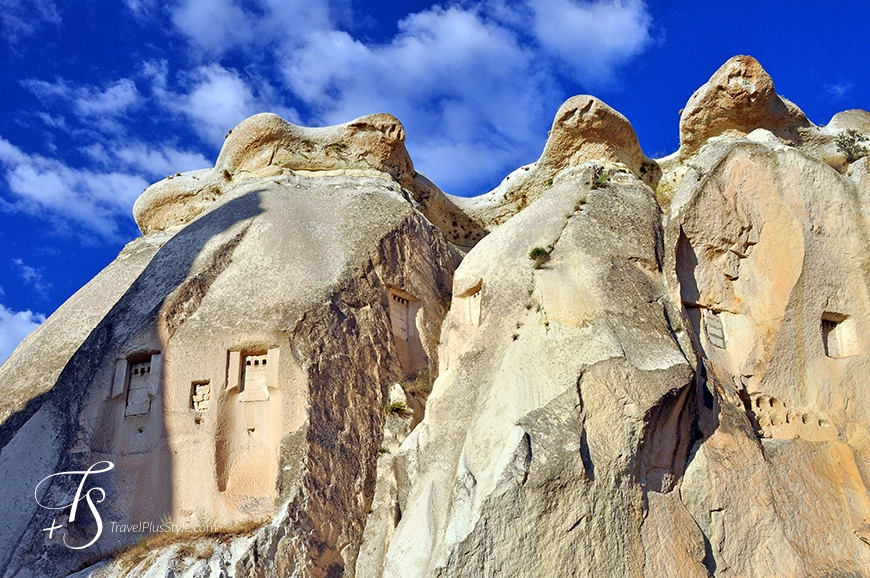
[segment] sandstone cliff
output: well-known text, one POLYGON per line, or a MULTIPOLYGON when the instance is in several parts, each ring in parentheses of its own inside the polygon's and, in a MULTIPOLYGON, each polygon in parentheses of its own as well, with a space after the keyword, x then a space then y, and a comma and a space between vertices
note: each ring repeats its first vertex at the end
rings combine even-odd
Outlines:
MULTIPOLYGON (((793 104, 776 94, 772 80, 753 57, 729 59, 690 99, 681 116, 679 152, 660 160, 646 158, 627 119, 594 97, 576 96, 560 107, 541 159, 512 173, 494 191, 473 199, 451 198, 413 169, 399 121, 381 113, 322 130, 296 127, 273 115, 256 115, 232 131, 213 169, 173 176, 148 188, 133 211, 144 234, 21 345, 0 370, 7 393, 0 407, 0 467, 15 499, 0 527, 0 560, 7 576, 345 576, 366 577, 571 576, 870 576, 870 394, 865 385, 870 335, 870 159, 844 150, 843 139, 870 135, 869 113, 848 110, 818 128, 793 104), (108 532, 88 551, 71 551, 61 542, 93 535, 93 521, 69 524, 50 542, 43 531, 58 515, 28 501, 37 482, 52 472, 83 469, 101 459, 116 463, 106 486, 105 520, 210 521, 212 532, 157 535, 130 549, 137 536, 108 532)), ((44 491, 58 503, 70 489, 59 482, 44 491)))

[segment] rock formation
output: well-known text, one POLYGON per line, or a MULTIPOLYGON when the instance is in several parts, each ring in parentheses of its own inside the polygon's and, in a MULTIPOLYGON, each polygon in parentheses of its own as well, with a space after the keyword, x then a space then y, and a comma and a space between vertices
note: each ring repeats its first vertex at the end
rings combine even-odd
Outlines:
MULTIPOLYGON (((413 169, 399 121, 383 113, 322 130, 296 127, 273 115, 256 115, 230 133, 214 169, 173 176, 147 189, 133 209, 143 234, 20 346, 0 369, 8 393, 0 406, 0 466, 13 499, 0 526, 0 561, 7 576, 273 576, 382 578, 600 576, 870 576, 870 394, 864 382, 870 368, 870 159, 843 151, 843 135, 870 135, 868 112, 846 111, 821 128, 776 93, 771 79, 754 58, 740 55, 728 61, 690 100, 682 114, 680 151, 659 161, 646 158, 627 119, 592 96, 573 97, 559 109, 541 159, 512 173, 494 191, 473 199, 451 198, 413 169), (209 531, 155 534, 132 546, 141 533, 107 532, 84 552, 67 549, 94 534, 94 519, 69 521, 31 501, 37 482, 54 472, 83 470, 101 459, 116 464, 102 479, 104 521, 209 522, 209 531), (42 530, 60 518, 62 527, 50 541, 42 530)), ((61 481, 40 488, 42 502, 61 503, 75 488, 61 481)))

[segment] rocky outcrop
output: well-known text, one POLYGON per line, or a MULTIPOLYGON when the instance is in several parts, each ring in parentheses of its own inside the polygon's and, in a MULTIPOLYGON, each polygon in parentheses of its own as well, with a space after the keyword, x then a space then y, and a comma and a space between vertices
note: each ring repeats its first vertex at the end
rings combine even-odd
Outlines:
POLYGON ((744 136, 758 128, 764 128, 782 139, 793 143, 800 140, 801 129, 809 128, 811 124, 804 113, 794 104, 776 94, 772 79, 756 59, 750 56, 735 56, 728 61, 712 76, 708 82, 693 94, 681 113, 680 128, 681 155, 685 156, 696 152, 709 138, 722 135, 729 136, 744 136))
MULTIPOLYGON (((96 533, 95 519, 68 525, 47 543, 41 530, 51 525, 57 514, 25 499, 1 539, 7 574, 64 575, 137 540, 140 534, 113 532, 111 523, 162 522, 216 528, 216 533, 246 531, 234 542, 213 544, 207 562, 233 568, 234 575, 291 574, 298 566, 310 575, 333 575, 354 564, 374 488, 389 386, 437 366, 436 345, 458 256, 444 236, 417 211, 390 174, 372 171, 354 176, 286 173, 235 180, 211 206, 174 234, 154 233, 135 243, 45 326, 54 333, 34 335, 2 369, 1 379, 14 379, 19 393, 4 400, 7 422, 0 462, 11 473, 25 454, 40 467, 16 477, 31 497, 37 481, 52 472, 83 470, 101 459, 115 464, 103 509, 104 535, 84 554, 64 547, 63 540, 77 546, 96 533), (39 379, 54 375, 39 367, 59 344, 53 387, 18 377, 33 372, 39 379), (98 316, 87 332, 80 331, 80 312, 93 307, 98 316), (258 534, 251 531, 271 519, 258 534)), ((162 572, 176 555, 157 548, 139 560, 124 556, 107 571, 114 576, 162 572)), ((66 488, 58 481, 42 501, 63 503, 66 488)))
POLYGON ((688 118, 707 118, 694 133, 704 135, 696 147, 688 137, 679 156, 665 160, 665 177, 676 178, 675 193, 667 213, 659 215, 652 195, 637 174, 601 160, 559 173, 540 197, 476 245, 455 274, 453 304, 442 331, 441 370, 424 419, 401 447, 396 463, 396 498, 402 517, 394 529, 381 576, 772 576, 869 575, 867 433, 869 404, 858 378, 867 371, 867 281, 866 158, 845 166, 818 153, 833 149, 833 133, 811 128, 774 94, 768 77, 752 59, 731 60, 738 73, 734 92, 723 102, 709 99, 722 71, 690 101, 688 118), (787 145, 794 135, 829 148, 787 145))
POLYGON ((249 118, 230 131, 214 168, 170 176, 146 189, 136 202, 133 211, 137 223, 145 235, 185 225, 209 207, 240 181, 300 173, 332 174, 352 177, 372 171, 388 175, 403 188, 403 194, 432 222, 438 225, 455 245, 468 249, 487 232, 455 206, 456 199, 446 195, 425 177, 417 173, 404 145, 405 135, 404 128, 396 118, 388 114, 369 115, 341 125, 318 128, 296 126, 271 113, 262 113, 249 118))
MULTIPOLYGON (((846 111, 819 128, 781 96, 757 61, 745 56, 732 58, 691 98, 681 118, 681 150, 667 159, 647 160, 627 119, 592 96, 573 97, 559 109, 541 159, 510 174, 495 190, 474 199, 451 198, 413 169, 398 120, 381 114, 322 129, 299 128, 271 115, 257 115, 232 131, 214 169, 175 176, 149 187, 135 207, 144 235, 29 338, 0 369, 9 393, 0 406, 0 465, 12 491, 29 496, 42 476, 110 460, 104 520, 211 521, 211 531, 153 537, 130 549, 134 535, 107 532, 88 553, 75 553, 60 543, 93 535, 94 523, 64 521, 52 541, 42 531, 58 517, 22 498, 0 522, 0 560, 7 576, 165 576, 303 577, 632 576, 870 576, 870 397, 863 379, 870 369, 870 209, 870 162, 859 146, 868 132, 865 111, 846 111)), ((60 481, 43 490, 42 500, 60 502, 73 488, 60 481)))
POLYGON ((427 416, 400 449, 398 498, 402 515, 388 552, 383 576, 494 576, 633 575, 643 567, 642 531, 647 491, 673 492, 692 438, 692 406, 697 393, 692 366, 671 332, 666 290, 661 273, 661 213, 649 188, 630 174, 616 174, 606 186, 592 187, 599 166, 586 162, 574 177, 555 184, 537 201, 479 243, 456 272, 453 302, 440 345, 442 370, 427 406, 427 416), (534 247, 548 247, 549 259, 538 269, 528 255, 534 247))
POLYGON ((773 150, 751 143, 730 142, 708 145, 695 160, 672 204, 668 230, 669 245, 675 246, 670 284, 683 306, 683 313, 716 395, 718 422, 705 423, 706 437, 697 444, 681 490, 683 501, 710 542, 711 566, 721 573, 744 575, 863 575, 870 566, 870 503, 867 492, 868 473, 857 466, 866 460, 864 434, 870 424, 870 399, 866 395, 862 377, 870 369, 865 329, 870 321, 866 271, 870 237, 854 184, 825 164, 791 149, 773 150), (760 526, 766 529, 765 553, 747 551, 760 526), (743 505, 748 495, 754 497, 752 506, 743 505))
POLYGON ((542 155, 535 163, 520 168, 508 175, 498 187, 489 193, 469 199, 454 199, 455 204, 487 230, 492 230, 539 198, 560 178, 566 177, 584 162, 593 161, 612 170, 629 171, 648 184, 655 184, 662 174, 656 162, 646 157, 641 150, 637 137, 629 122, 624 116, 593 96, 581 95, 568 100, 558 110, 542 155))

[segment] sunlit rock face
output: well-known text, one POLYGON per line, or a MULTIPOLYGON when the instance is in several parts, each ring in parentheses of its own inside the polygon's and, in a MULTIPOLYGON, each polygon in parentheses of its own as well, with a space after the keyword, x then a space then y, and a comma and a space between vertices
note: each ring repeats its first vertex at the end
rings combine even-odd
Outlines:
MULTIPOLYGON (((3 366, 4 382, 15 384, 21 398, 36 396, 26 407, 8 400, 6 409, 21 426, 10 432, 3 455, 22 443, 44 468, 25 481, 34 484, 53 471, 84 469, 103 459, 116 465, 107 480, 103 520, 130 523, 170 519, 178 525, 210 524, 225 529, 262 525, 280 510, 289 525, 305 520, 306 536, 290 531, 274 545, 331 572, 354 561, 374 483, 388 387, 424 371, 437 371, 437 345, 441 320, 446 312, 458 253, 414 207, 401 185, 390 174, 379 171, 297 173, 277 167, 266 176, 235 176, 211 205, 185 223, 151 222, 148 235, 131 243, 94 283, 85 287, 3 366), (66 360, 54 382, 28 381, 27 375, 47 347, 66 360), (93 307, 106 311, 89 331, 78 331, 77 312, 93 307), (35 448, 36 434, 51 438, 51 443, 35 448), (102 278, 110 278, 112 294, 106 290, 102 278)), ((1 539, 8 568, 28 568, 44 553, 51 557, 34 564, 45 575, 59 575, 82 565, 83 558, 59 544, 45 544, 40 529, 50 524, 52 512, 30 509, 10 531, 24 535, 1 539)), ((139 537, 107 530, 88 556, 111 551, 139 537)), ((8 471, 20 465, 3 460, 8 471)))
MULTIPOLYGON (((0 558, 8 576, 245 576, 400 578, 591 576, 870 576, 870 397, 865 382, 870 369, 869 160, 843 148, 844 134, 859 145, 869 126, 865 111, 842 112, 825 128, 814 127, 797 107, 777 95, 771 78, 751 56, 730 59, 688 102, 681 121, 681 149, 665 159, 647 159, 628 120, 593 96, 572 97, 558 110, 541 159, 510 174, 495 190, 470 200, 450 197, 413 169, 399 121, 382 113, 321 130, 294 126, 274 115, 256 115, 232 131, 214 168, 171 177, 146 189, 133 211, 144 234, 22 344, 0 369, 6 393, 0 409, 0 464, 10 492, 29 497, 44 476, 109 460, 116 467, 98 478, 108 494, 100 509, 104 521, 209 522, 214 530, 152 540, 124 553, 135 536, 108 531, 84 553, 65 547, 94 535, 93 519, 69 523, 49 540, 43 531, 58 515, 23 499, 14 502, 0 526, 0 558)), ((42 501, 59 503, 74 484, 59 481, 45 487, 42 501)))

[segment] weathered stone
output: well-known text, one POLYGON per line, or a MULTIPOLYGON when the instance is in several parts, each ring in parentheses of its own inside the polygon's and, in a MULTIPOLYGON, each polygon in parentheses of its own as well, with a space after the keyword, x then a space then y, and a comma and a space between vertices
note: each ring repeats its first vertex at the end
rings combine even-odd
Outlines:
MULTIPOLYGON (((541 158, 478 199, 455 199, 412 170, 398 120, 383 114, 324 129, 298 128, 270 114, 251 118, 231 133, 215 169, 176 176, 150 187, 135 208, 145 235, 57 312, 0 367, 7 394, 0 404, 0 471, 13 493, 29 492, 48 473, 107 459, 115 462, 104 519, 214 520, 225 534, 184 536, 161 546, 116 554, 132 537, 108 535, 84 557, 69 553, 56 536, 82 537, 89 529, 65 522, 51 542, 41 532, 52 515, 16 500, 0 523, 0 560, 8 576, 61 576, 97 560, 75 576, 402 577, 697 576, 870 576, 870 397, 864 379, 870 370, 870 232, 870 159, 838 150, 837 139, 846 130, 866 131, 867 112, 847 110, 819 129, 774 91, 771 79, 751 57, 734 57, 691 98, 681 121, 681 150, 658 163, 645 158, 627 119, 592 97, 573 97, 560 108, 541 158)), ((42 490, 47 500, 60 497, 63 483, 42 490)))
POLYGON ((743 136, 758 128, 765 128, 784 140, 795 141, 800 140, 800 129, 809 128, 811 124, 804 113, 794 104, 777 95, 771 77, 752 56, 735 56, 727 61, 708 81, 692 95, 681 114, 680 127, 681 156, 685 157, 694 154, 709 138, 720 135, 731 136, 743 136))
POLYGON ((634 129, 624 116, 593 96, 582 95, 570 98, 557 111, 544 151, 538 161, 513 171, 494 191, 471 199, 453 199, 454 203, 476 222, 490 231, 525 208, 561 178, 571 178, 574 171, 585 162, 593 160, 610 172, 628 171, 649 184, 655 183, 662 174, 655 161, 647 158, 642 152, 634 129))
MULTIPOLYGON (((407 377, 400 351, 414 351, 415 368, 438 369, 435 348, 458 256, 440 232, 420 215, 392 179, 374 173, 354 177, 286 175, 279 179, 238 179, 204 212, 169 238, 160 234, 141 265, 131 257, 117 261, 45 323, 56 333, 30 338, 2 368, 2 376, 15 378, 14 395, 3 399, 7 430, 0 467, 11 468, 25 446, 38 467, 20 479, 30 492, 45 472, 82 469, 99 460, 113 461, 116 469, 103 477, 108 496, 102 511, 105 520, 128 523, 171 518, 175 524, 197 524, 207 520, 224 529, 249 528, 224 563, 235 565, 237 577, 252 569, 274 575, 290 575, 296 560, 312 575, 331 575, 355 564, 369 501, 373 495, 389 385, 407 377), (401 338, 391 331, 389 296, 397 290, 415 295, 416 307, 401 338), (74 341, 57 368, 38 369, 43 350, 50 361, 55 343, 74 341), (103 315, 84 336, 77 329, 91 305, 103 315), (40 377, 60 374, 47 384, 22 378, 31 366, 40 377), (264 519, 274 519, 254 543, 248 536, 264 519), (115 297, 103 279, 119 279, 115 297), (261 552, 284 552, 264 562, 261 552), (53 442, 32 447, 47 435, 53 442), (26 406, 21 401, 45 391, 26 406)), ((138 535, 106 533, 83 557, 59 543, 46 544, 41 529, 49 526, 53 513, 23 499, 28 508, 10 520, 0 542, 14 547, 4 557, 8 571, 55 577, 134 541, 138 535)), ((150 567, 161 568, 162 551, 123 571, 139 577, 150 567)), ((215 546, 216 560, 229 553, 215 546)), ((120 576, 123 560, 110 573, 120 576)))
POLYGON ((863 384, 869 365, 867 337, 856 328, 870 324, 865 275, 870 245, 865 218, 853 184, 825 164, 788 148, 771 149, 739 141, 709 144, 696 159, 671 204, 667 245, 676 247, 671 262, 672 299, 682 301, 683 314, 696 348, 702 353, 709 376, 721 383, 718 403, 743 423, 739 428, 718 426, 695 449, 705 460, 692 462, 681 494, 694 505, 689 508, 709 540, 713 566, 720 572, 730 571, 740 575, 819 575, 838 573, 862 575, 870 565, 870 550, 864 542, 870 513, 866 482, 854 465, 866 459, 862 445, 850 445, 845 432, 870 425, 870 404, 863 384), (767 530, 771 555, 746 556, 761 524, 767 530), (725 342, 718 345, 709 333, 712 319, 718 323, 725 342), (735 266, 727 265, 730 254, 739 257, 735 266), (756 497, 747 505, 745 496, 756 497))

